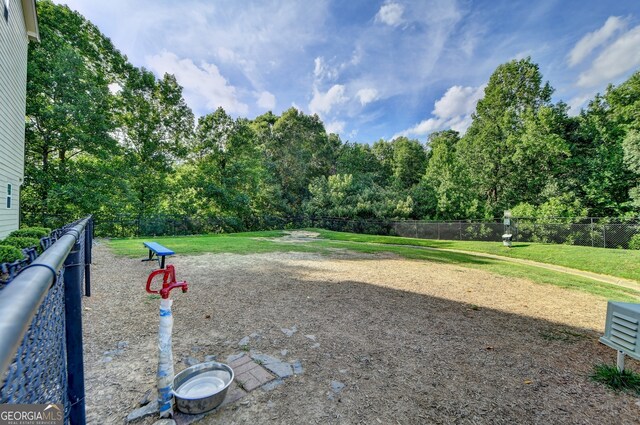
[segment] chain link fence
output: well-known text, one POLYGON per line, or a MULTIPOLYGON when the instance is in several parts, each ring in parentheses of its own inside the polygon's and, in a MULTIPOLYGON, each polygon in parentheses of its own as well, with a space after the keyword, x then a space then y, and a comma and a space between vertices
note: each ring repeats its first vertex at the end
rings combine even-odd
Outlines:
POLYGON ((305 217, 256 216, 240 218, 229 216, 213 216, 209 217, 187 216, 159 215, 139 217, 125 215, 106 219, 95 218, 95 236, 116 237, 157 236, 168 236, 219 233, 228 233, 259 230, 268 230, 300 227, 304 227, 307 221, 305 217))
MULTIPOLYGON (((502 218, 487 220, 433 221, 419 220, 394 220, 298 216, 285 217, 273 216, 258 216, 246 218, 228 217, 201 217, 159 215, 147 217, 122 216, 107 220, 95 220, 96 235, 110 237, 181 235, 215 233, 227 233, 257 230, 287 229, 309 227, 315 227, 338 231, 442 240, 493 241, 498 243, 507 229, 502 218)), ((520 218, 511 218, 510 231, 515 242, 534 242, 564 244, 623 249, 640 247, 640 219, 590 217, 582 218, 551 217, 543 218, 520 218)))
POLYGON ((547 218, 511 218, 510 227, 505 226, 503 219, 480 221, 465 221, 365 220, 322 217, 311 219, 312 226, 331 230, 438 240, 501 241, 504 233, 508 231, 513 235, 513 241, 565 244, 608 248, 627 249, 640 247, 640 223, 639 219, 604 218, 598 217, 576 218, 553 217, 547 218))
POLYGON ((65 423, 84 423, 84 385, 82 353, 81 299, 83 283, 87 294, 91 259, 92 225, 90 217, 51 232, 50 236, 40 241, 46 251, 19 270, 17 275, 0 287, 0 353, 1 369, 0 403, 23 404, 60 404, 64 405, 65 423))

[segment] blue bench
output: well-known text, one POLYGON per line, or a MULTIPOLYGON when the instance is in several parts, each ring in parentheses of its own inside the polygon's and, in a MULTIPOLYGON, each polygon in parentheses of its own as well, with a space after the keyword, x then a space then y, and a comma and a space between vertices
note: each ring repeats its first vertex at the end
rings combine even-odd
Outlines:
POLYGON ((149 249, 149 255, 148 259, 144 259, 141 261, 152 261, 157 259, 161 269, 164 269, 165 265, 165 256, 175 255, 175 252, 155 242, 143 242, 144 246, 149 249), (153 258, 155 254, 156 258, 153 258))

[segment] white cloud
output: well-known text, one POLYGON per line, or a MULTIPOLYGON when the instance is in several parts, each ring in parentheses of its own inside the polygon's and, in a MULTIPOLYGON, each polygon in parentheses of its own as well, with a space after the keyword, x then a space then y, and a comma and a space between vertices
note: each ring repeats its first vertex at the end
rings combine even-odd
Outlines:
POLYGON ((397 26, 403 22, 402 16, 404 11, 404 7, 400 4, 396 3, 387 3, 382 5, 375 17, 375 22, 381 22, 388 25, 393 26, 397 26))
POLYGON ((409 129, 404 131, 393 137, 394 138, 401 135, 408 136, 423 136, 435 131, 441 128, 445 120, 438 118, 430 118, 425 120, 424 120, 409 129))
POLYGON ((165 51, 159 54, 147 57, 146 61, 150 69, 158 75, 169 73, 175 75, 178 82, 184 89, 183 93, 186 101, 194 110, 214 110, 221 105, 228 113, 247 114, 248 106, 240 101, 235 87, 229 84, 227 80, 221 75, 216 65, 204 62, 198 66, 190 59, 181 59, 172 52, 165 51))
POLYGON ((339 76, 340 66, 333 66, 327 63, 323 57, 316 57, 314 60, 314 76, 316 82, 326 81, 330 81, 334 80, 339 76))
POLYGON ((610 16, 602 27, 595 31, 588 33, 579 40, 571 51, 568 56, 568 62, 570 66, 574 66, 583 61, 592 51, 606 42, 617 32, 626 26, 626 21, 620 17, 610 16))
POLYGON ((640 66, 640 26, 637 26, 623 34, 602 52, 593 62, 590 69, 580 74, 578 80, 577 85, 583 87, 592 87, 604 83, 612 82, 615 78, 620 76, 628 71, 640 66))
POLYGON ((334 106, 348 101, 348 98, 344 96, 345 88, 343 85, 334 85, 325 93, 320 92, 314 87, 314 95, 309 105, 309 109, 312 113, 316 113, 320 115, 329 113, 334 106))
POLYGON ((471 115, 475 111, 477 102, 484 96, 484 89, 486 85, 482 85, 478 87, 471 87, 453 86, 448 89, 443 96, 434 103, 433 117, 424 120, 412 127, 395 135, 394 138, 398 136, 425 136, 437 130, 452 129, 461 133, 466 132, 472 121, 471 115))
POLYGON ((378 92, 376 89, 372 88, 367 88, 363 89, 360 89, 356 94, 362 106, 363 106, 374 101, 378 99, 378 92))
POLYGON ((317 78, 322 78, 322 77, 325 72, 325 68, 324 61, 322 57, 316 57, 314 61, 315 66, 314 67, 314 76, 317 78))
POLYGON ((264 91, 256 93, 257 101, 257 105, 261 108, 267 110, 274 110, 276 103, 276 99, 274 95, 268 91, 264 91))
POLYGON ((344 121, 332 121, 326 124, 325 125, 325 126, 327 133, 332 133, 339 134, 343 132, 346 124, 344 121))
POLYGON ((450 87, 442 97, 435 102, 434 107, 433 114, 439 117, 448 118, 463 115, 468 115, 474 112, 477 103, 484 95, 484 85, 479 87, 470 87, 454 86, 450 87))

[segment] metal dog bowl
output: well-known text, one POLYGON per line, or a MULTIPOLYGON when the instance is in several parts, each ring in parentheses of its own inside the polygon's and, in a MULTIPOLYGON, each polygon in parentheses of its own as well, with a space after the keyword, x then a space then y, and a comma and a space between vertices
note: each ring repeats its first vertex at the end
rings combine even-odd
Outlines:
POLYGON ((215 362, 205 362, 189 367, 176 375, 173 382, 173 394, 175 398, 177 409, 186 414, 200 414, 211 410, 219 406, 224 400, 228 389, 234 378, 234 372, 228 365, 215 362))

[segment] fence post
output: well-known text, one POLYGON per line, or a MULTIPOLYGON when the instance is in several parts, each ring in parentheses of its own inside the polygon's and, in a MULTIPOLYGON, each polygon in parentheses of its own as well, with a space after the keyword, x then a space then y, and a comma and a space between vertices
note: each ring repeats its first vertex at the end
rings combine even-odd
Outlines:
POLYGON ((437 226, 437 239, 440 240, 440 224, 438 221, 437 226))
POLYGON ((459 222, 459 240, 462 240, 462 222, 459 222))
POLYGON ((416 221, 414 221, 414 237, 417 238, 418 238, 418 222, 416 221))
POLYGON ((591 246, 594 247, 594 232, 593 217, 591 217, 590 220, 591 224, 590 229, 591 242, 591 246))
POLYGON ((93 226, 93 219, 90 219, 87 223, 85 228, 84 249, 85 256, 84 260, 85 268, 84 266, 85 279, 84 277, 85 285, 85 296, 90 297, 91 295, 91 291, 90 287, 91 283, 91 270, 92 252, 93 226))
POLYGON ((67 392, 70 405, 69 419, 70 423, 84 425, 86 421, 85 414, 85 399, 82 331, 82 307, 81 302, 82 296, 81 287, 83 268, 83 259, 80 255, 81 251, 80 245, 77 241, 65 262, 64 277, 65 317, 65 332, 67 356, 67 369, 68 381, 67 392))
POLYGON ((606 224, 607 223, 603 224, 603 247, 606 248, 606 224))

